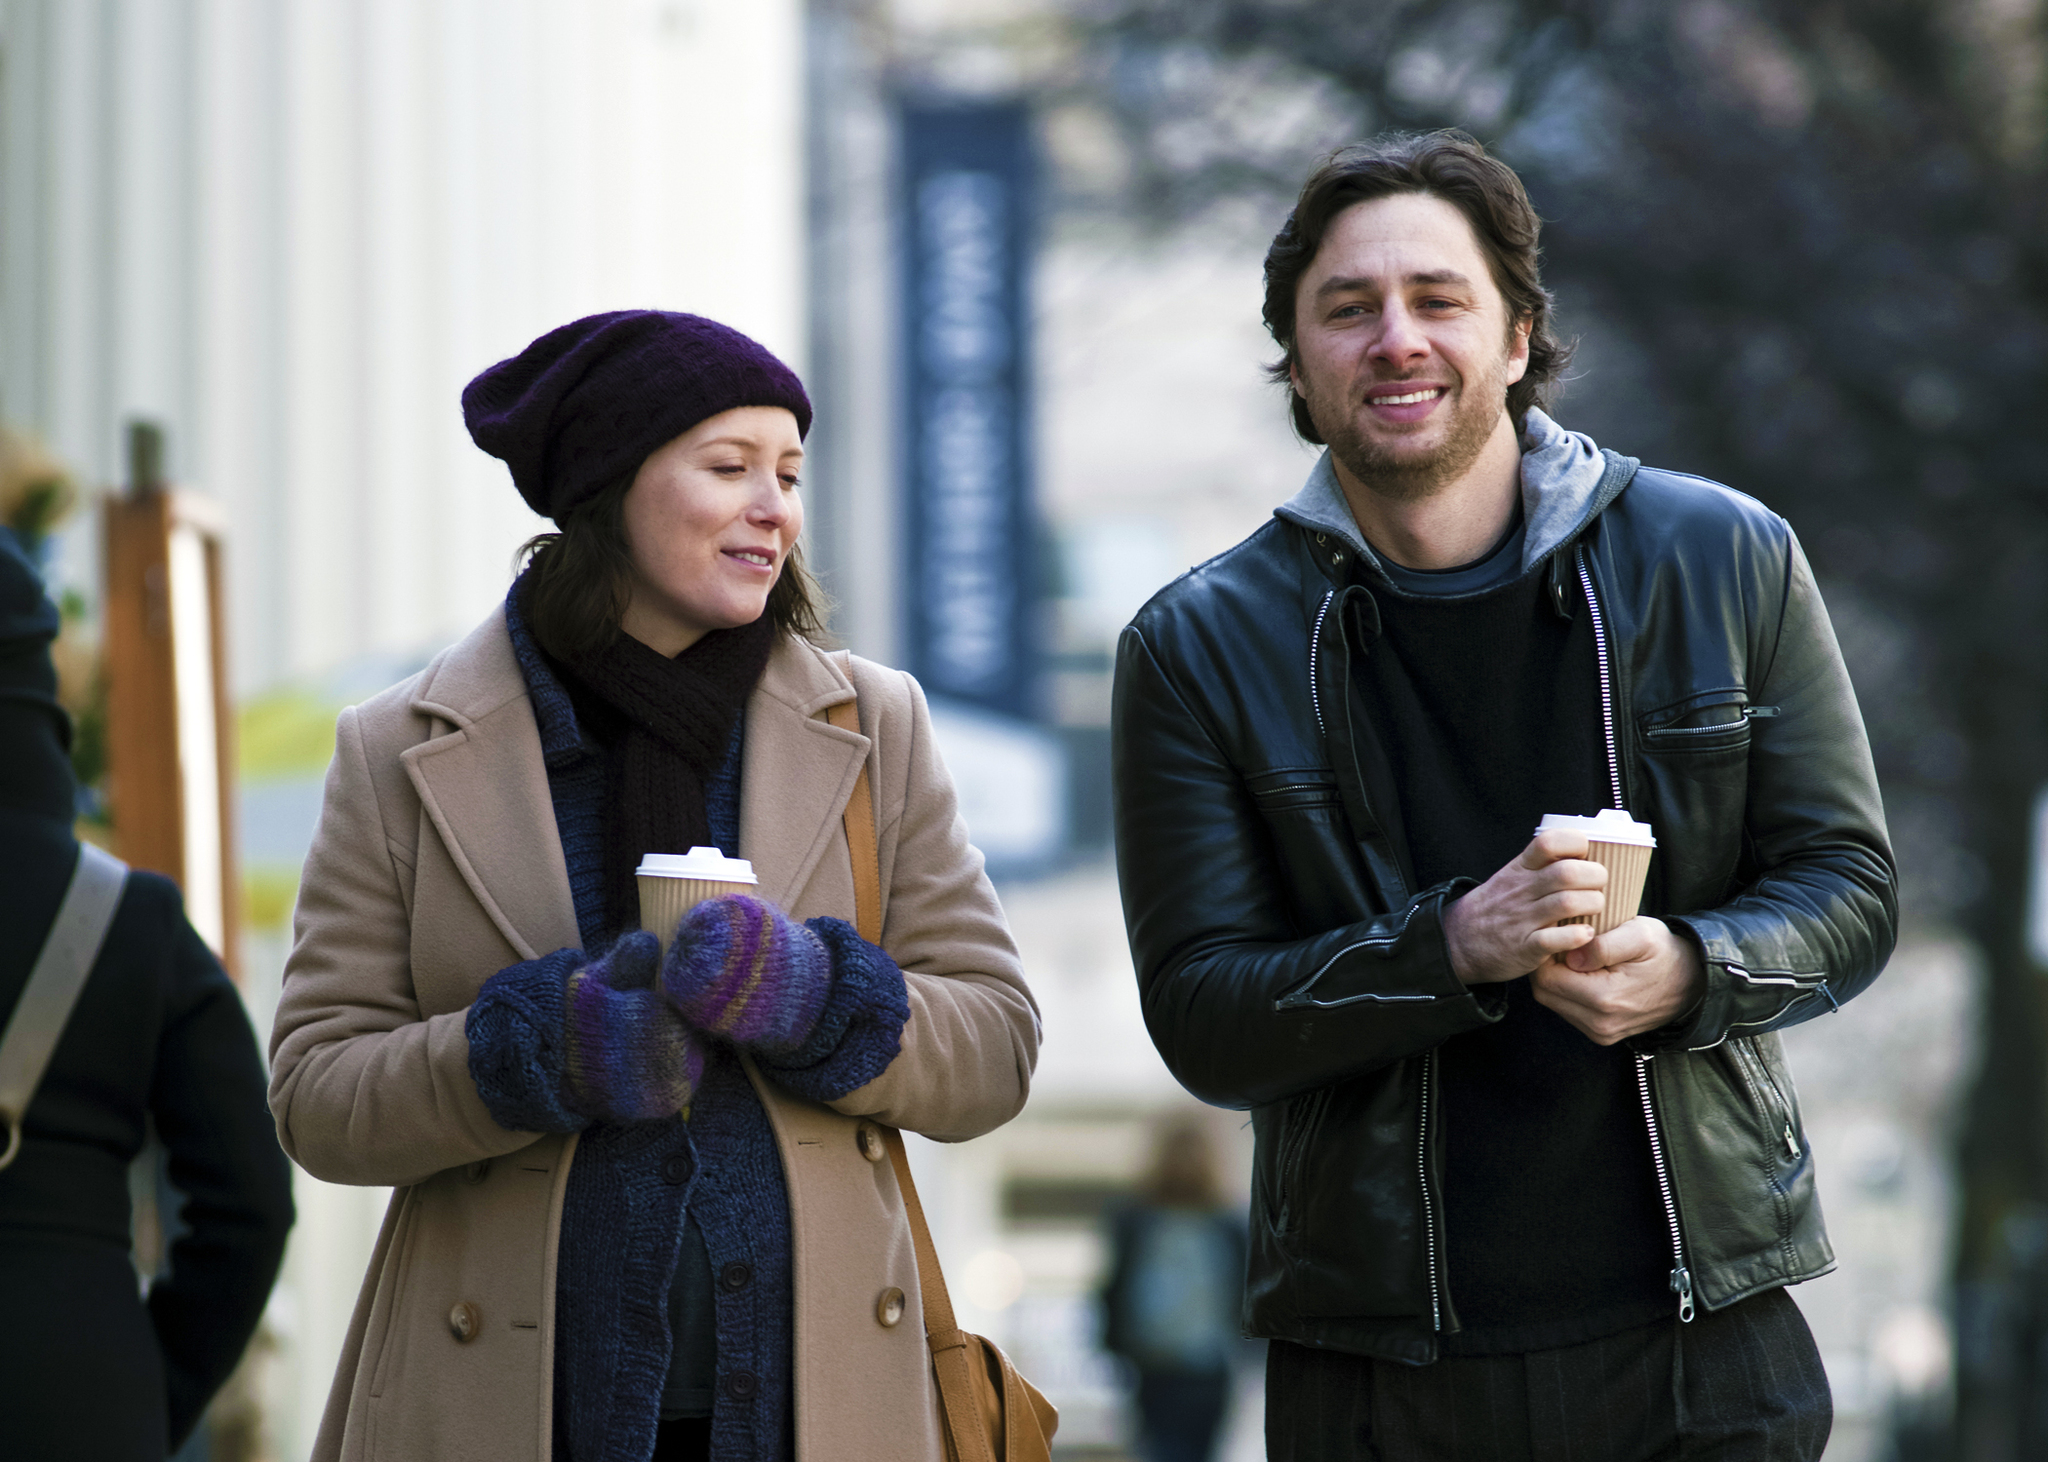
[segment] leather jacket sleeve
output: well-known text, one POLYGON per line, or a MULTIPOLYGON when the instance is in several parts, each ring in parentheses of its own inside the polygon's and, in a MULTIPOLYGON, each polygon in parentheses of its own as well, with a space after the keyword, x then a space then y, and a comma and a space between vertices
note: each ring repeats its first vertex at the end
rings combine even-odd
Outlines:
POLYGON ((1752 680, 1744 863, 1750 876, 1734 899, 1705 911, 1666 916, 1666 922, 1691 934, 1705 958, 1706 987, 1698 1006, 1672 1025, 1633 1042, 1645 1052, 1708 1048, 1734 1035, 1753 1035, 1790 1026, 1837 1008, 1873 981, 1890 955, 1896 935, 1896 873, 1874 767, 1856 698, 1812 574, 1796 540, 1786 527, 1784 593, 1774 643, 1764 645, 1762 676, 1752 680))
POLYGON ((1416 895, 1402 907, 1307 936, 1292 921, 1305 889, 1291 888, 1276 841, 1244 779, 1222 754, 1197 704, 1134 625, 1121 636, 1115 682, 1112 747, 1118 865, 1126 918, 1148 1031, 1176 1079, 1206 1103, 1241 1109, 1269 1103, 1385 1066, 1498 1017, 1473 997, 1452 973, 1441 923, 1441 905, 1470 882, 1445 883, 1416 895))

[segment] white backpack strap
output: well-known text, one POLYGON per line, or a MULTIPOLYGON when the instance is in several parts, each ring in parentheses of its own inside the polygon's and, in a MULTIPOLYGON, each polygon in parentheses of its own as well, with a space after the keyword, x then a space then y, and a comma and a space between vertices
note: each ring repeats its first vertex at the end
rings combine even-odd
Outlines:
POLYGON ((127 865, 90 843, 80 843, 80 857, 55 918, 0 1043, 0 1120, 7 1128, 5 1151, 0 1153, 0 1170, 11 1164, 20 1150, 22 1119, 103 944, 126 883, 127 865))

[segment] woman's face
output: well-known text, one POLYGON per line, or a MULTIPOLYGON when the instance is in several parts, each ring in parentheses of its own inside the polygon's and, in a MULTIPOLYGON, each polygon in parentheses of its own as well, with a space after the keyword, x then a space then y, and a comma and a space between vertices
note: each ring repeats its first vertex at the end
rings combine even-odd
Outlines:
POLYGON ((623 500, 623 525, 631 561, 630 597, 621 623, 625 632, 665 656, 676 656, 709 632, 748 624, 759 618, 803 525, 803 507, 796 488, 803 450, 795 416, 782 407, 740 407, 711 416, 647 456, 623 500))

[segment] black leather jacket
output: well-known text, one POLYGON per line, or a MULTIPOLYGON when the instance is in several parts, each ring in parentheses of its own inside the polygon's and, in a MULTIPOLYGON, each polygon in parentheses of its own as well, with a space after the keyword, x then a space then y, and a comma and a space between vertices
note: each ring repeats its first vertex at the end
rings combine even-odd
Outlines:
MULTIPOLYGON (((1451 972, 1440 913, 1470 879, 1416 891, 1376 812, 1393 794, 1349 671, 1377 636, 1376 569, 1331 538, 1279 519, 1163 590, 1136 617, 1119 644, 1113 737, 1118 864, 1148 1029, 1173 1073, 1204 1102, 1252 1110, 1257 1140, 1246 1317, 1248 1333, 1417 1363, 1435 1359, 1438 1335, 1459 1328, 1448 1301, 1437 1193, 1436 1046, 1499 1016, 1497 989, 1467 990, 1451 972)), ((1695 937, 1706 959, 1705 995, 1679 1022, 1632 1042, 1672 1239, 1674 1303, 1686 1317, 1832 1268, 1792 1084, 1772 1032, 1837 1008, 1877 976, 1896 937, 1895 870, 1863 724, 1823 606, 1789 525, 1749 497, 1609 454, 1608 502, 1542 565, 1557 613, 1594 612, 1605 696, 1585 712, 1604 719, 1619 799, 1659 836, 1643 906, 1695 937)))

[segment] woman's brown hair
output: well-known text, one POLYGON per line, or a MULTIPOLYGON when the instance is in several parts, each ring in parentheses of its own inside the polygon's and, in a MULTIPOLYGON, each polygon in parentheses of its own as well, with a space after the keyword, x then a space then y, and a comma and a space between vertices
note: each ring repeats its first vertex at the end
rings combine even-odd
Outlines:
MULTIPOLYGON (((537 535, 522 545, 516 557, 526 563, 519 609, 542 648, 558 661, 572 665, 607 648, 617 638, 631 591, 631 554, 623 523, 623 503, 636 475, 628 472, 573 508, 556 531, 537 535)), ((800 545, 792 545, 767 601, 765 613, 783 632, 823 641, 831 602, 803 565, 800 545)))
MULTIPOLYGON (((1448 129, 1422 133, 1391 133, 1332 153, 1306 180, 1292 214, 1272 243, 1265 261, 1263 319, 1285 355, 1267 370, 1275 383, 1288 383, 1295 362, 1296 290, 1335 218, 1353 205, 1399 194, 1420 193, 1438 197, 1458 208, 1469 222, 1508 308, 1510 326, 1529 322, 1529 355, 1525 375, 1507 389, 1507 411, 1518 430, 1529 407, 1542 407, 1569 362, 1573 347, 1553 332, 1551 294, 1541 285, 1539 241, 1541 223, 1517 174, 1466 132, 1448 129)), ((1296 432, 1307 442, 1323 444, 1302 396, 1291 394, 1291 413, 1296 432)))

